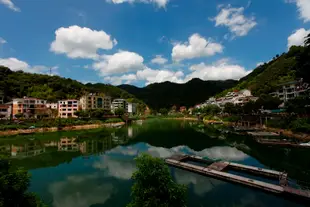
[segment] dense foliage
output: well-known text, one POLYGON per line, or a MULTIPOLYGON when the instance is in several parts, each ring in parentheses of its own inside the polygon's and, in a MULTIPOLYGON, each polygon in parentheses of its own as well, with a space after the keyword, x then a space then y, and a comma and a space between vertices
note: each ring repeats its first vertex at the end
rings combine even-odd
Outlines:
POLYGON ((132 178, 135 182, 132 188, 132 200, 128 207, 185 207, 186 205, 185 195, 186 191, 186 187, 178 184, 173 181, 168 168, 162 159, 153 157, 147 154, 143 154, 136 158, 136 163, 138 170, 133 174, 132 178))
POLYGON ((21 169, 13 170, 12 171, 10 163, 6 160, 0 160, 0 206, 3 207, 9 206, 12 207, 24 206, 22 207, 38 207, 43 205, 38 197, 34 194, 27 191, 30 184, 30 177, 27 171, 21 169))
POLYGON ((139 100, 136 100, 134 96, 123 90, 117 87, 110 85, 100 83, 94 84, 89 83, 85 85, 77 81, 67 78, 57 76, 53 76, 38 74, 33 74, 20 71, 15 72, 6 67, 0 66, 0 91, 3 91, 5 97, 5 101, 9 101, 13 98, 16 98, 26 96, 40 98, 53 102, 58 100, 65 99, 73 98, 77 99, 85 93, 104 93, 114 98, 121 98, 128 99, 130 98, 135 101, 140 102, 139 100))
POLYGON ((138 98, 144 101, 149 107, 158 111, 159 109, 164 108, 171 108, 173 105, 190 107, 203 102, 210 97, 226 89, 233 87, 237 84, 237 81, 232 80, 222 81, 203 81, 199 79, 194 79, 184 84, 180 84, 168 82, 158 83, 151 84, 143 88, 139 88, 134 86, 128 85, 120 85, 119 88, 123 89, 130 93, 134 95, 138 98))
POLYGON ((277 55, 270 61, 259 66, 246 76, 240 79, 238 85, 234 87, 224 91, 216 96, 224 96, 229 91, 245 89, 246 88, 252 91, 252 95, 259 96, 262 94, 267 94, 272 92, 276 90, 278 84, 302 78, 305 82, 310 83, 310 49, 309 45, 310 41, 310 37, 308 34, 308 38, 305 42, 308 47, 296 46, 292 46, 287 53, 283 53, 281 56, 277 55))

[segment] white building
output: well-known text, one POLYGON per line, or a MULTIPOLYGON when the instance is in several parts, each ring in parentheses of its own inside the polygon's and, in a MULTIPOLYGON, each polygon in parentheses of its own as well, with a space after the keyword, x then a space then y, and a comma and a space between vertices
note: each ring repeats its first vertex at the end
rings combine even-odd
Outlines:
POLYGON ((58 109, 58 103, 47 103, 46 106, 46 108, 51 109, 59 110, 58 109))
POLYGON ((127 108, 127 112, 130 114, 134 114, 137 113, 137 104, 135 103, 128 103, 127 106, 128 104, 127 108))
POLYGON ((79 104, 78 100, 62 100, 58 102, 58 116, 61 118, 75 118, 77 117, 74 113, 79 110, 79 104))
POLYGON ((278 89, 274 92, 269 95, 271 95, 278 98, 283 101, 286 102, 299 96, 302 95, 306 94, 306 93, 309 89, 309 84, 305 83, 304 84, 302 79, 298 81, 287 82, 282 84, 280 84, 278 85, 278 89))
POLYGON ((125 110, 126 111, 128 111, 128 104, 125 99, 114 99, 111 105, 111 110, 114 111, 117 109, 121 108, 125 110))

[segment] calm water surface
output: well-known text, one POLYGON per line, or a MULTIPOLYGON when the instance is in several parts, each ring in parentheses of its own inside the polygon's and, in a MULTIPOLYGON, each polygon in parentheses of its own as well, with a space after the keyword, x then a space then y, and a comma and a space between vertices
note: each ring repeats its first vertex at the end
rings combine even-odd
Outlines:
MULTIPOLYGON (((296 180, 310 181, 308 172, 310 168, 309 154, 308 150, 275 148, 258 145, 246 137, 220 134, 211 128, 207 128, 198 123, 178 121, 149 120, 141 124, 115 130, 99 130, 56 133, 41 135, 30 136, 17 141, 0 141, 0 152, 10 155, 14 166, 23 166, 31 172, 32 178, 30 190, 38 193, 49 206, 62 207, 86 207, 90 206, 123 207, 130 201, 131 175, 136 170, 134 159, 140 152, 146 152, 154 156, 165 158, 177 153, 192 154, 215 160, 226 160, 261 167, 269 168, 289 172, 291 183, 303 188, 306 184, 296 180)), ((194 207, 211 206, 280 206, 303 206, 293 201, 289 201, 263 192, 190 173, 179 169, 171 168, 171 174, 177 182, 188 186, 188 206, 194 207)))

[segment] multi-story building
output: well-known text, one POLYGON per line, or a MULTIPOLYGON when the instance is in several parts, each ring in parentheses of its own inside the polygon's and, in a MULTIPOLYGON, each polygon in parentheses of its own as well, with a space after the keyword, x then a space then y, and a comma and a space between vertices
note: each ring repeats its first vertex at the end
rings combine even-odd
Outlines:
POLYGON ((47 103, 46 106, 46 108, 51 109, 59 110, 58 109, 58 103, 47 103))
POLYGON ((58 143, 58 151, 80 151, 81 146, 80 144, 76 142, 76 138, 69 138, 65 137, 67 138, 61 138, 59 142, 58 143))
POLYGON ((135 103, 128 103, 127 106, 127 112, 130 114, 136 114, 137 112, 137 104, 135 103))
POLYGON ((95 94, 90 93, 90 94, 82 96, 80 100, 80 105, 82 110, 93 109, 98 109, 111 110, 111 97, 103 95, 95 94))
POLYGON ((121 108, 125 110, 126 111, 128 111, 128 102, 127 104, 126 100, 122 99, 114 99, 111 105, 111 107, 112 111, 116 111, 114 110, 121 108))
POLYGON ((61 118, 76 118, 75 112, 79 110, 79 104, 78 100, 71 99, 73 100, 62 100, 58 102, 58 116, 61 118))
POLYGON ((286 102, 299 96, 306 94, 306 93, 309 89, 309 84, 303 82, 302 78, 301 80, 297 81, 293 81, 284 83, 278 85, 278 89, 274 92, 269 95, 271 95, 278 98, 283 101, 286 102))
POLYGON ((11 145, 11 157, 14 158, 19 158, 30 157, 35 156, 41 154, 45 152, 45 147, 40 145, 41 144, 33 143, 26 143, 28 144, 16 145, 11 145))
POLYGON ((45 113, 46 113, 46 102, 48 101, 44 100, 35 98, 23 97, 25 98, 17 98, 13 99, 12 104, 12 115, 14 118, 16 114, 24 114, 22 115, 28 118, 31 117, 36 117, 45 113))
POLYGON ((10 117, 12 113, 12 105, 8 104, 0 104, 0 119, 6 119, 10 118, 10 117))

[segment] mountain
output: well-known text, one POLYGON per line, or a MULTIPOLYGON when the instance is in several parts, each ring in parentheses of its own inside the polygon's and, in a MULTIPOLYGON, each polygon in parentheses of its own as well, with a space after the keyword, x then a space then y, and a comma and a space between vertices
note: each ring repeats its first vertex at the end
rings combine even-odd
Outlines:
POLYGON ((134 86, 128 85, 123 85, 117 86, 124 90, 142 100, 149 106, 154 109, 167 108, 171 108, 173 105, 190 107, 202 102, 203 102, 210 97, 224 90, 235 86, 238 82, 233 80, 219 81, 204 81, 196 78, 186 83, 182 84, 173 83, 169 82, 157 83, 151 84, 143 88, 139 88, 134 86))
POLYGON ((278 84, 298 79, 303 78, 304 82, 310 83, 310 47, 292 46, 287 53, 283 53, 282 55, 277 55, 270 61, 261 65, 254 69, 251 73, 244 77, 240 79, 239 83, 234 87, 224 91, 216 96, 221 96, 228 92, 228 91, 244 89, 246 88, 251 90, 253 95, 258 96, 262 94, 267 94, 273 92, 276 88, 278 84))
MULTIPOLYGON (((0 92, 4 92, 5 101, 9 101, 13 98, 21 97, 26 96, 39 98, 46 99, 51 102, 63 99, 67 99, 71 98, 76 99, 85 93, 92 93, 96 92, 103 93, 112 97, 113 98, 123 98, 127 99, 130 98, 135 99, 135 96, 117 87, 110 85, 100 83, 94 84, 83 84, 75 80, 70 79, 57 76, 53 76, 38 74, 27 73, 22 71, 12 71, 6 67, 0 66, 0 92)), ((135 101, 141 102, 139 99, 135 101)))

